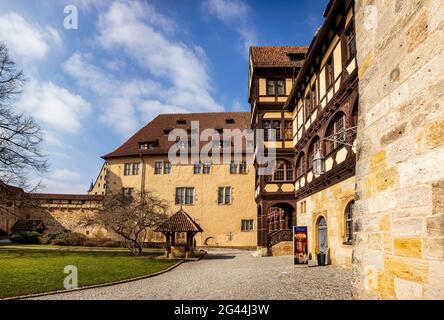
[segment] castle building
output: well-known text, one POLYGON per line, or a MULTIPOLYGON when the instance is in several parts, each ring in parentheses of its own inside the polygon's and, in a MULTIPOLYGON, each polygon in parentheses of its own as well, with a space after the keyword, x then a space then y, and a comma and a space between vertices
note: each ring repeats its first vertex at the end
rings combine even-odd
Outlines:
MULTIPOLYGON (((250 51, 249 74, 249 102, 251 106, 251 126, 254 131, 263 130, 264 141, 257 142, 264 144, 265 150, 275 148, 276 160, 276 171, 270 175, 262 175, 256 174, 255 187, 255 199, 257 206, 257 218, 258 222, 257 239, 258 250, 264 255, 281 252, 285 250, 282 246, 289 248, 289 243, 292 239, 292 227, 296 222, 296 204, 294 195, 295 167, 293 144, 293 114, 283 108, 302 65, 308 48, 295 46, 281 47, 251 47, 250 51)), ((255 161, 255 168, 257 172, 259 164, 255 161)))
MULTIPOLYGON (((137 191, 150 190, 168 202, 172 214, 182 207, 204 230, 196 236, 197 245, 229 247, 255 247, 257 222, 254 198, 254 167, 248 163, 245 139, 239 155, 235 158, 233 141, 224 130, 230 129, 243 131, 250 128, 250 114, 246 112, 222 112, 218 113, 164 114, 158 116, 135 134, 117 149, 103 157, 106 162, 106 172, 100 173, 107 185, 106 190, 121 190, 128 194, 137 191), (212 161, 200 158, 191 159, 192 145, 192 121, 198 122, 200 135, 207 129, 213 129, 221 137, 215 147, 219 149, 221 158, 226 149, 230 151, 230 161, 215 157, 212 161), (183 143, 183 149, 187 156, 185 163, 174 164, 169 157, 169 150, 178 143, 183 143), (187 141, 169 141, 169 135, 175 129, 182 129, 187 137, 187 141)), ((198 152, 209 142, 197 141, 198 152)), ((161 240, 162 234, 154 234, 152 238, 161 240)))
POLYGON ((353 236, 353 221, 355 190, 355 177, 356 150, 355 144, 358 108, 358 70, 356 60, 356 43, 354 19, 354 1, 331 1, 324 14, 325 22, 317 32, 309 48, 307 56, 297 77, 284 107, 287 112, 292 111, 293 127, 293 154, 295 165, 295 189, 294 194, 297 211, 297 225, 308 227, 308 250, 313 256, 321 252, 326 253, 331 263, 351 267, 353 236))

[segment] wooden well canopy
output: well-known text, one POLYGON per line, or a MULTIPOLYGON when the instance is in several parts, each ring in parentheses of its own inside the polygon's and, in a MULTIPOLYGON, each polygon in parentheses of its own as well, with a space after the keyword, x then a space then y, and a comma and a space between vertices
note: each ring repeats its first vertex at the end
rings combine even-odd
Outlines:
POLYGON ((162 232, 166 237, 166 245, 167 257, 171 252, 171 246, 181 246, 175 243, 176 237, 176 233, 186 233, 185 255, 188 256, 189 254, 193 255, 194 248, 193 243, 194 236, 198 233, 204 231, 197 222, 195 222, 182 208, 170 217, 157 228, 154 230, 157 232, 162 232))

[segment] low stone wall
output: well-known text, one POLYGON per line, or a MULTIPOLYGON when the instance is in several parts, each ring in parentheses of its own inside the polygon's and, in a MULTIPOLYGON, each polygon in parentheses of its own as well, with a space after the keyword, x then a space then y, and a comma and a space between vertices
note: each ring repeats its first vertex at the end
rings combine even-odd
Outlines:
POLYGON ((272 246, 269 250, 269 255, 274 256, 286 256, 293 255, 293 243, 290 241, 284 241, 272 246))

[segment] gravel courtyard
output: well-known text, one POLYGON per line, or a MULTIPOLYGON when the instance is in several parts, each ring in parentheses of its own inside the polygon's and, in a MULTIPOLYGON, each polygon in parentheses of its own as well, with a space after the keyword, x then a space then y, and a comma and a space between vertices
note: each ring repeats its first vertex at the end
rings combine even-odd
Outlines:
POLYGON ((324 267, 293 267, 292 262, 292 257, 268 257, 260 258, 252 256, 252 252, 232 250, 210 250, 203 260, 196 262, 188 262, 167 273, 151 278, 112 286, 66 293, 36 298, 37 299, 180 299, 248 299, 256 300, 268 299, 351 299, 350 280, 350 271, 339 267, 330 266, 324 267))

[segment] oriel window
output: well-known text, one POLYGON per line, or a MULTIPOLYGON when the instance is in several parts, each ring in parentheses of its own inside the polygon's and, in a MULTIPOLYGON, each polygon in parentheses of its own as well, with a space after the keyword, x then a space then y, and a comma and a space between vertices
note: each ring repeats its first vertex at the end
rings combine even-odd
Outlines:
POLYGON ((279 80, 276 82, 277 86, 277 95, 280 96, 285 96, 285 81, 283 80, 279 80))
POLYGON ((275 96, 276 94, 276 84, 274 80, 267 80, 266 83, 266 92, 268 96, 275 96))

